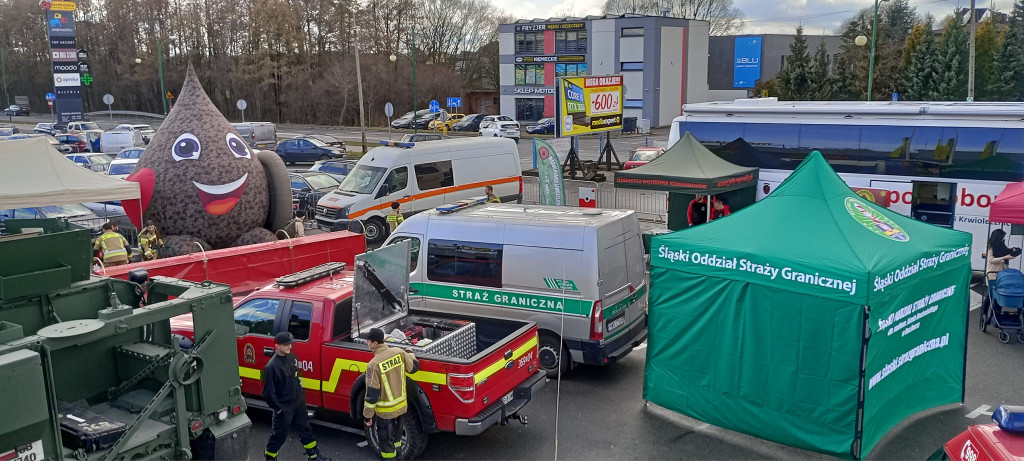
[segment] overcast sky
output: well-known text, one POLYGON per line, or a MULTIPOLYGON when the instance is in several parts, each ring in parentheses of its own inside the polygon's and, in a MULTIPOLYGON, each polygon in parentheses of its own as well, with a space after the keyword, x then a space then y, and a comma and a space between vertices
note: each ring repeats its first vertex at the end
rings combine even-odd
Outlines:
MULTIPOLYGON (((856 10, 874 5, 872 0, 734 0, 735 6, 742 10, 747 21, 742 33, 792 33, 797 25, 803 25, 807 34, 834 33, 844 19, 849 18, 856 10)), ((513 2, 491 0, 495 4, 519 18, 547 18, 559 13, 570 12, 582 15, 600 13, 604 0, 520 0, 513 2)), ((928 12, 941 19, 959 6, 969 7, 969 0, 910 0, 910 4, 921 14, 928 12)), ((988 7, 992 2, 999 11, 1006 11, 1010 9, 1012 0, 977 0, 976 8, 988 7)))

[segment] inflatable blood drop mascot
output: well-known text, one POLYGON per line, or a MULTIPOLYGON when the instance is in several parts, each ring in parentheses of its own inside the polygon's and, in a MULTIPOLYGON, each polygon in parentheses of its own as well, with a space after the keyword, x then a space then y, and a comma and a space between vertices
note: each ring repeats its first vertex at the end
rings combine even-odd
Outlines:
POLYGON ((275 241, 275 230, 283 228, 291 217, 291 193, 285 165, 275 153, 253 151, 214 105, 203 89, 193 69, 190 65, 178 100, 146 148, 129 180, 140 184, 141 200, 123 201, 125 212, 137 227, 142 228, 142 217, 147 224, 152 221, 163 235, 164 243, 180 255, 188 253, 195 241, 207 249, 275 241))

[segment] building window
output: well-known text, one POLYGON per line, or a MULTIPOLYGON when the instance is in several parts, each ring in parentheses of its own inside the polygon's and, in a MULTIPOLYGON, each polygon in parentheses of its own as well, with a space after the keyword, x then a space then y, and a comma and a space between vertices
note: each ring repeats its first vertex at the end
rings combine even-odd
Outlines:
POLYGON ((641 26, 640 28, 621 28, 621 37, 638 36, 644 36, 644 30, 641 26))
POLYGON ((518 98, 515 100, 516 108, 516 120, 521 121, 536 121, 543 117, 544 109, 544 98, 518 98))
POLYGON ((622 62, 621 65, 621 71, 642 71, 644 68, 644 62, 622 62))
POLYGON ((567 77, 587 75, 588 64, 584 63, 578 64, 555 64, 556 77, 567 77))
POLYGON ((543 32, 529 32, 525 33, 516 33, 515 36, 517 54, 539 53, 544 53, 544 39, 543 32))
POLYGON ((515 66, 515 85, 544 85, 544 64, 519 64, 515 66))
POLYGON ((555 31, 555 53, 585 53, 587 49, 587 31, 555 31))

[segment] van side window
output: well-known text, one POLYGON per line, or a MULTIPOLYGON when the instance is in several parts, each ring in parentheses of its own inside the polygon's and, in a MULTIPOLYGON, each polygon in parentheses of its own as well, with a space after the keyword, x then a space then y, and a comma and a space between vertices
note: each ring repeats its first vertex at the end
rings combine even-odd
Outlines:
POLYGON ((420 239, 418 238, 405 236, 401 236, 393 239, 390 244, 396 244, 406 240, 410 241, 410 273, 415 271, 418 263, 418 259, 420 252, 420 239))
POLYGON ((404 190, 408 184, 408 169, 405 165, 394 169, 389 173, 385 180, 385 186, 388 187, 388 193, 392 193, 404 190))
POLYGON ((502 259, 503 245, 496 244, 431 239, 428 243, 427 262, 427 278, 432 281, 474 285, 500 288, 502 284, 502 259))
POLYGON ((422 191, 452 186, 454 185, 454 180, 451 161, 442 161, 438 162, 432 162, 414 165, 418 188, 422 191))

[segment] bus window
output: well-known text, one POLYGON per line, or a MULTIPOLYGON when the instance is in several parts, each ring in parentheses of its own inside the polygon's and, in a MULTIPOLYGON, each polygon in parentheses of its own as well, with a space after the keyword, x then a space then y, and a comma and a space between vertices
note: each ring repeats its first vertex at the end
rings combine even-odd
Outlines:
POLYGON ((860 146, 861 153, 863 157, 878 161, 894 158, 904 159, 909 151, 913 131, 911 127, 899 126, 872 125, 863 127, 860 146))
POLYGON ((955 146, 955 140, 945 137, 946 129, 939 127, 919 126, 914 128, 913 137, 911 143, 910 159, 914 160, 945 163, 949 153, 955 146))
MULTIPOLYGON (((781 124, 747 123, 743 128, 743 136, 746 141, 754 147, 762 151, 780 154, 787 154, 796 153, 799 146, 799 126, 791 124, 781 124)), ((805 153, 799 156, 801 158, 807 154, 805 153)))
POLYGON ((976 127, 955 129, 956 145, 955 155, 951 163, 964 163, 1003 154, 1002 150, 1003 146, 1002 139, 1006 130, 998 128, 976 127))
POLYGON ((738 130, 734 124, 711 122, 685 122, 680 124, 680 137, 686 132, 690 132, 701 144, 710 149, 726 144, 741 136, 742 130, 738 130))

